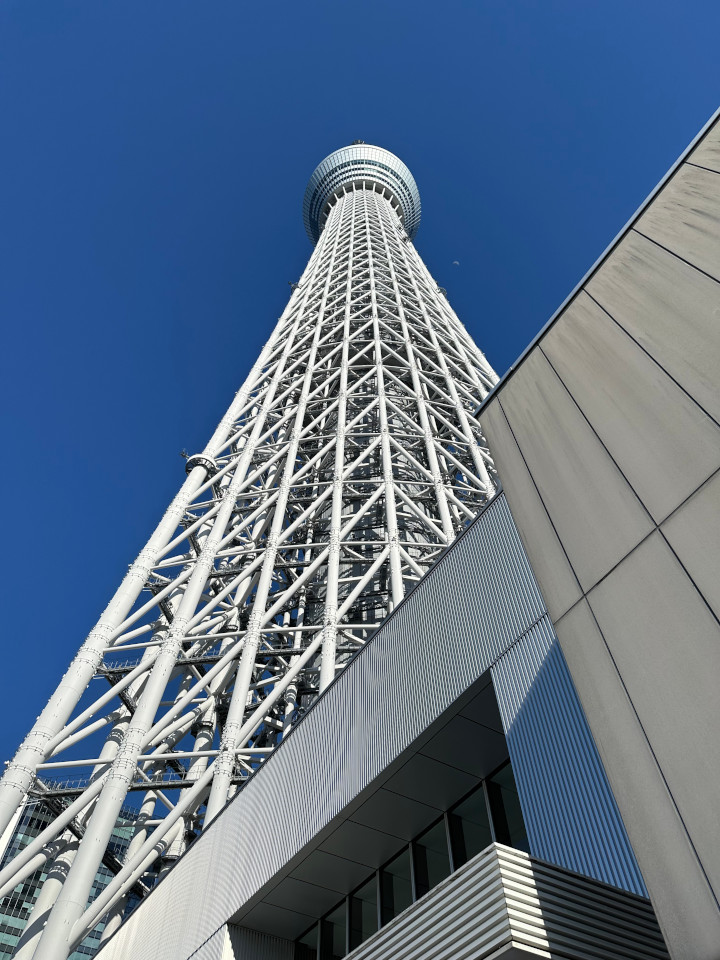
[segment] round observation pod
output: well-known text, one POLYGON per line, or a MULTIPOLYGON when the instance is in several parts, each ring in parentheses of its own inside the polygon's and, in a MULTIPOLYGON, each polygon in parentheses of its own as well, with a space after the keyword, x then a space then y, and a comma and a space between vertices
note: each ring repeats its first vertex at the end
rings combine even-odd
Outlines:
POLYGON ((306 231, 312 242, 316 243, 325 224, 332 203, 349 185, 367 183, 385 194, 395 208, 410 238, 416 235, 420 220, 421 208, 419 193, 414 178, 405 164, 397 156, 382 148, 356 141, 351 145, 338 149, 325 158, 316 168, 311 176, 305 193, 303 205, 303 217, 306 231))

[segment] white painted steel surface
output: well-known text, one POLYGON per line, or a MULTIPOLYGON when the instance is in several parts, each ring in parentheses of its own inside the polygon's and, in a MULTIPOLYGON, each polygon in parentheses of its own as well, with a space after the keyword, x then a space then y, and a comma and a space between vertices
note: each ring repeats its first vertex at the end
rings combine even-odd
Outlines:
POLYGON ((313 176, 323 191, 319 242, 262 354, 203 453, 189 457, 183 486, 0 782, 0 834, 26 795, 53 797, 60 806, 54 822, 0 873, 0 891, 7 892, 28 876, 66 828, 82 838, 54 905, 43 897, 45 925, 36 960, 61 960, 109 909, 108 933, 116 928, 129 890, 140 891, 155 861, 177 857, 275 746, 463 527, 495 493, 494 470, 473 412, 497 379, 433 280, 410 240, 419 220, 419 195, 405 164, 379 148, 362 146, 323 162, 313 176), (87 908, 88 894, 118 815, 130 792, 141 794, 142 817, 124 863, 96 903, 87 908))

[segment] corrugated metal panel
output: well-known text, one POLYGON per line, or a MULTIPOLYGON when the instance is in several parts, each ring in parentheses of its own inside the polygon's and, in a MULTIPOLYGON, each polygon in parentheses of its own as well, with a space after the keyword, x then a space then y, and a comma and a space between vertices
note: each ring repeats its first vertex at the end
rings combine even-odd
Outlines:
POLYGON ((227 952, 229 946, 226 928, 224 927, 217 931, 203 944, 194 952, 188 960, 233 960, 233 957, 228 957, 227 952))
POLYGON ((227 948, 222 960, 293 960, 293 944, 289 941, 261 934, 232 924, 227 924, 228 935, 227 948))
POLYGON ((536 860, 519 851, 497 845, 498 861, 503 880, 513 943, 550 951, 554 955, 563 955, 601 960, 637 960, 669 957, 650 902, 646 899, 587 878, 579 877, 553 865, 536 860))
POLYGON ((549 619, 544 617, 492 667, 492 677, 505 730, 532 852, 535 856, 643 895, 646 891, 623 824, 563 656, 549 619))
POLYGON ((519 851, 495 844, 488 848, 351 953, 347 960, 479 960, 506 946, 563 957, 604 960, 663 960, 668 957, 649 901, 540 862, 519 851))
POLYGON ((493 502, 384 623, 354 662, 339 676, 280 747, 103 949, 103 960, 132 956, 134 960, 182 960, 217 930, 366 787, 516 641, 545 616, 544 605, 503 495, 493 502), (258 829, 257 824, 266 822, 268 808, 279 814, 276 830, 258 829))

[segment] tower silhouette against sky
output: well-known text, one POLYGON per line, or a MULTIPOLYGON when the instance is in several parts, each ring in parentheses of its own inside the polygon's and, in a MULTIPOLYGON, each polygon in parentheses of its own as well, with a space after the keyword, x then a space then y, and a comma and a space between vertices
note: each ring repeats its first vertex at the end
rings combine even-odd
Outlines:
POLYGON ((456 536, 497 491, 496 473, 474 413, 498 379, 450 307, 412 244, 421 218, 418 189, 406 165, 386 150, 357 142, 328 156, 314 171, 305 194, 304 221, 315 250, 267 344, 203 452, 186 458, 186 479, 12 761, 0 785, 0 826, 9 838, 26 802, 44 801, 51 820, 0 872, 1 896, 43 868, 50 877, 41 890, 16 956, 61 960, 106 916, 106 935, 116 930, 129 897, 139 898, 219 812, 456 536), (120 816, 137 809, 137 826, 125 854, 114 852, 111 837, 120 816), (115 875, 91 905, 86 905, 101 863, 115 875))

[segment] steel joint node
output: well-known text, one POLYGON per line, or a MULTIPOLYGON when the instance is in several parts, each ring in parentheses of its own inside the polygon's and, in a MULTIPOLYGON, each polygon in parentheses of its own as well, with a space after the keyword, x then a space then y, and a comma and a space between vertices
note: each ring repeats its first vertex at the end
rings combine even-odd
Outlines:
POLYGON ((214 476, 217 472, 217 466, 215 460, 208 456, 201 454, 189 456, 185 464, 185 472, 189 475, 195 467, 202 467, 206 470, 208 477, 214 476))

